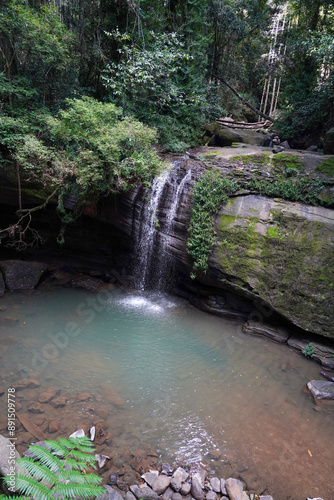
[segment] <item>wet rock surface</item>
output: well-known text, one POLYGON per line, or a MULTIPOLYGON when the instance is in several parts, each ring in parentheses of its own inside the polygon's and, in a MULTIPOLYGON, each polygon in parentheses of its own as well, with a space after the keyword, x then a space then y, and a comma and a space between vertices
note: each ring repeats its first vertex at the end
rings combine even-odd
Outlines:
POLYGON ((307 386, 310 391, 314 397, 314 398, 319 399, 325 399, 334 400, 334 382, 329 381, 317 380, 313 380, 309 382, 308 382, 307 386))
POLYGON ((11 291, 20 290, 33 290, 38 284, 43 274, 48 269, 48 265, 40 262, 36 262, 13 260, 8 260, 6 261, 0 261, 0 268, 3 274, 7 288, 11 291))

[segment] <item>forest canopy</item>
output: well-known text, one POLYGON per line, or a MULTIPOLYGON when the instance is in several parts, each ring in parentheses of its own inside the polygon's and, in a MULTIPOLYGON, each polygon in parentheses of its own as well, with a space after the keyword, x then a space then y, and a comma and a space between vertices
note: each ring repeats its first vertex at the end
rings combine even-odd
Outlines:
POLYGON ((128 189, 140 180, 146 183, 159 167, 155 144, 170 151, 183 151, 188 147, 200 144, 203 124, 225 115, 248 121, 256 121, 258 116, 236 97, 241 96, 255 108, 272 114, 276 128, 285 139, 292 141, 321 141, 323 134, 334 124, 334 2, 323 0, 288 1, 242 0, 73 0, 3 0, 0 15, 0 167, 12 170, 19 180, 28 178, 40 183, 50 192, 58 186, 59 210, 65 220, 67 215, 62 207, 61 194, 75 190, 80 203, 106 193, 128 189))

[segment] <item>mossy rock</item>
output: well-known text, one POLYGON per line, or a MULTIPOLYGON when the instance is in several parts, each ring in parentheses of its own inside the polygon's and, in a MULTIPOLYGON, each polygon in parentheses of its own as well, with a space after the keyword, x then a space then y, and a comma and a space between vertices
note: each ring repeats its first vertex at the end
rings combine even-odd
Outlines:
POLYGON ((218 131, 220 130, 221 126, 216 122, 214 121, 204 126, 205 135, 211 137, 218 131))
POLYGON ((217 280, 217 286, 229 286, 237 293, 248 297, 256 303, 261 301, 271 305, 271 314, 276 311, 297 326, 305 330, 328 337, 334 338, 334 327, 332 315, 334 307, 334 214, 332 210, 321 207, 312 207, 286 201, 277 201, 261 196, 250 195, 237 197, 229 201, 216 218, 216 228, 218 241, 210 258, 208 272, 212 279, 217 280), (224 284, 217 277, 226 276, 224 284))
POLYGON ((242 137, 240 135, 233 131, 227 128, 222 128, 216 132, 215 139, 215 145, 222 147, 227 146, 231 146, 233 142, 234 143, 242 143, 243 141, 242 137))
POLYGON ((334 177, 334 156, 333 158, 329 158, 324 161, 317 166, 316 169, 319 172, 323 174, 325 174, 331 177, 334 177))
POLYGON ((281 173, 288 177, 297 175, 304 170, 304 164, 303 159, 299 155, 281 152, 274 155, 272 159, 273 170, 278 173, 281 173))

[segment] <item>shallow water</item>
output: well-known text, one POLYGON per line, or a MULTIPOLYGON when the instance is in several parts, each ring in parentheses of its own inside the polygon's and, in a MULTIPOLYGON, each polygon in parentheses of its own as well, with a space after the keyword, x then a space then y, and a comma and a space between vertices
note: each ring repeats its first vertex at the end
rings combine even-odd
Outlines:
MULTIPOLYGON (((0 377, 5 391, 21 378, 36 378, 42 386, 18 391, 19 412, 27 413, 49 439, 92 425, 97 419, 107 420, 108 437, 98 450, 116 457, 123 463, 131 461, 130 453, 145 443, 157 450, 162 460, 195 466, 206 463, 212 472, 223 477, 242 477, 248 489, 260 493, 266 489, 276 500, 297 499, 320 496, 325 500, 333 500, 334 445, 333 406, 329 403, 316 406, 304 387, 309 380, 319 377, 319 366, 283 346, 244 334, 240 325, 199 311, 179 300, 157 294, 129 294, 116 290, 96 295, 83 291, 64 289, 41 289, 32 295, 6 294, 0 301, 0 306, 8 306, 0 315, 20 319, 16 325, 1 325, 1 355, 0 377), (42 414, 33 413, 27 409, 49 387, 57 387, 66 398, 66 406, 55 408, 50 404, 42 404, 42 414), (48 433, 50 419, 58 421, 61 429, 53 434, 48 433), (90 393, 90 401, 77 401, 79 393, 90 393), (214 450, 219 453, 212 459, 214 450)), ((34 438, 21 428, 17 432, 19 452, 34 438)), ((5 434, 5 418, 0 419, 0 433, 5 434)))

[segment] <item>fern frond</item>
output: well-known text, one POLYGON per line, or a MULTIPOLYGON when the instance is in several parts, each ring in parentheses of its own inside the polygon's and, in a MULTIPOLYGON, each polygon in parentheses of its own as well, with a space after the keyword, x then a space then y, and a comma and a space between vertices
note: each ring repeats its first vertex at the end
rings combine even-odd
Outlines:
POLYGON ((85 462, 87 466, 91 463, 94 463, 96 460, 94 456, 92 455, 88 455, 85 453, 75 449, 70 452, 70 457, 75 459, 78 461, 85 462))
POLYGON ((48 482, 50 484, 50 488, 56 482, 58 475, 51 471, 50 468, 37 461, 34 461, 34 459, 24 457, 19 460, 20 467, 26 471, 38 481, 48 482))
MULTIPOLYGON (((47 467, 53 472, 58 473, 63 466, 63 462, 57 457, 53 455, 51 451, 39 445, 34 445, 29 448, 29 450, 33 454, 33 458, 38 459, 41 463, 47 467)), ((18 459, 18 463, 19 463, 21 459, 18 459)))
POLYGON ((101 478, 95 474, 89 474, 91 473, 83 474, 78 471, 68 470, 64 470, 61 472, 60 479, 62 480, 71 482, 75 484, 84 484, 99 485, 101 482, 101 478))
POLYGON ((101 486, 97 486, 88 484, 72 485, 74 484, 60 484, 56 486, 55 492, 57 496, 64 497, 70 499, 80 498, 85 499, 94 499, 99 496, 105 493, 105 489, 101 486))
POLYGON ((49 500, 54 498, 53 491, 43 484, 37 481, 33 478, 19 474, 16 477, 15 481, 16 489, 22 493, 23 495, 27 495, 35 500, 49 500))
MULTIPOLYGON (((77 470, 84 471, 86 468, 87 470, 87 461, 79 461, 73 458, 68 457, 66 460, 66 465, 73 470, 77 470)), ((93 465, 89 464, 90 467, 92 467, 92 466, 93 465)), ((94 466, 93 466, 94 469, 96 467, 94 466)))
POLYGON ((48 447, 52 452, 52 453, 61 458, 66 458, 69 452, 68 447, 67 447, 60 441, 65 441, 65 444, 67 440, 62 439, 58 439, 59 442, 52 440, 46 440, 45 442, 48 447))
POLYGON ((93 443, 87 436, 82 436, 84 437, 70 438, 69 437, 69 441, 73 444, 72 449, 76 448, 77 449, 81 451, 86 453, 90 453, 92 452, 94 448, 94 444, 93 443))

